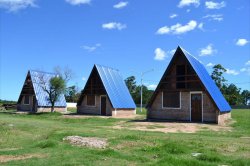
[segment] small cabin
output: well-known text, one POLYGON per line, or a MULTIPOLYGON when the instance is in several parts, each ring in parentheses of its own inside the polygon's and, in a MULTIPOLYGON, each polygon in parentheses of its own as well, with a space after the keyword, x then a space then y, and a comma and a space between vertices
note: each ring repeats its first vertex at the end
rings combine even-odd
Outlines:
POLYGON ((77 113, 82 114, 88 114, 108 116, 125 116, 134 115, 136 112, 136 106, 121 75, 118 70, 112 68, 99 65, 94 65, 94 66, 84 88, 81 93, 80 97, 77 103, 77 113))
MULTIPOLYGON (((38 112, 50 112, 51 110, 51 103, 50 103, 48 94, 44 91, 42 87, 40 78, 42 77, 44 82, 47 87, 49 84, 50 79, 56 76, 56 74, 38 71, 30 70, 28 72, 26 77, 20 94, 18 99, 17 106, 17 111, 38 112)), ((54 110, 58 112, 66 112, 67 110, 66 101, 64 96, 65 95, 61 94, 55 104, 54 110)))
POLYGON ((213 123, 224 124, 231 116, 231 108, 205 68, 201 62, 185 50, 180 47, 178 47, 171 60, 158 85, 147 106, 148 110, 147 115, 147 119, 169 120, 176 121, 204 122, 209 122, 213 123))

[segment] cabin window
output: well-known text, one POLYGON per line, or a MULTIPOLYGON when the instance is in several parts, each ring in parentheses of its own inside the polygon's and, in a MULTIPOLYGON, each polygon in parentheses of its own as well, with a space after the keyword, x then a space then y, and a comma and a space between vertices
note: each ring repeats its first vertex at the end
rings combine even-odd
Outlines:
POLYGON ((163 92, 162 95, 162 107, 165 108, 174 108, 178 109, 176 108, 180 109, 181 98, 180 95, 181 97, 181 92, 163 92))
POLYGON ((176 88, 178 89, 182 89, 186 87, 185 84, 185 73, 186 69, 185 65, 177 65, 176 68, 176 88))
POLYGON ((29 96, 27 95, 24 96, 23 104, 25 105, 29 105, 30 103, 29 96))
POLYGON ((95 106, 95 95, 87 95, 87 105, 90 106, 95 106))

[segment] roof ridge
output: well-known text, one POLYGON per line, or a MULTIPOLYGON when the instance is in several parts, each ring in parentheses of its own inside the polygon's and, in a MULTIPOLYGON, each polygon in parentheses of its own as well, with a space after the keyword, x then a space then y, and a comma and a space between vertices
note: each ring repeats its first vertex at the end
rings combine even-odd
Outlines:
POLYGON ((115 68, 111 67, 98 64, 93 64, 96 66, 97 66, 109 69, 114 70, 119 72, 119 70, 115 68))
POLYGON ((53 75, 56 75, 56 73, 48 72, 37 70, 30 69, 29 71, 41 73, 53 75))

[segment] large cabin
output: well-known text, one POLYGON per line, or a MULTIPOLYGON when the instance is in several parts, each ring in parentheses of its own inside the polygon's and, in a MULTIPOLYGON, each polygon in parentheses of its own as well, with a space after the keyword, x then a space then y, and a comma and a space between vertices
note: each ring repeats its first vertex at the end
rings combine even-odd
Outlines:
POLYGON ((226 120, 230 118, 230 114, 231 108, 210 76, 203 65, 194 57, 182 48, 178 47, 169 64, 156 89, 152 97, 147 106, 148 110, 147 117, 148 119, 169 120, 180 121, 203 122, 210 122, 215 123, 224 124, 226 120))
POLYGON ((122 77, 118 70, 112 68, 99 65, 94 65, 94 66, 84 88, 79 99, 77 103, 77 113, 82 114, 88 114, 108 116, 127 116, 134 115, 135 113, 136 106, 132 98, 122 77))

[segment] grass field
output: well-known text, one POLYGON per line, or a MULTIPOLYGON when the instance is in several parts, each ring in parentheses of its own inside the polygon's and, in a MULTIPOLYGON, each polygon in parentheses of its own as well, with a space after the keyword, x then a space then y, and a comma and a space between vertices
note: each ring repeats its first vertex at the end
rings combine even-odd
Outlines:
MULTIPOLYGON (((122 129, 114 129, 111 127, 125 119, 90 117, 78 119, 74 118, 64 118, 60 113, 28 114, 24 114, 0 113, 0 165, 96 165, 188 165, 192 166, 199 165, 250 165, 250 110, 232 110, 232 117, 234 121, 231 131, 214 131, 206 130, 193 133, 168 133, 122 129), (106 149, 96 149, 92 148, 71 146, 68 142, 63 141, 63 137, 72 135, 77 135, 81 136, 107 138, 109 144, 106 149), (202 153, 198 156, 194 157, 191 153, 202 153)), ((126 123, 131 123, 128 118, 126 123)))

